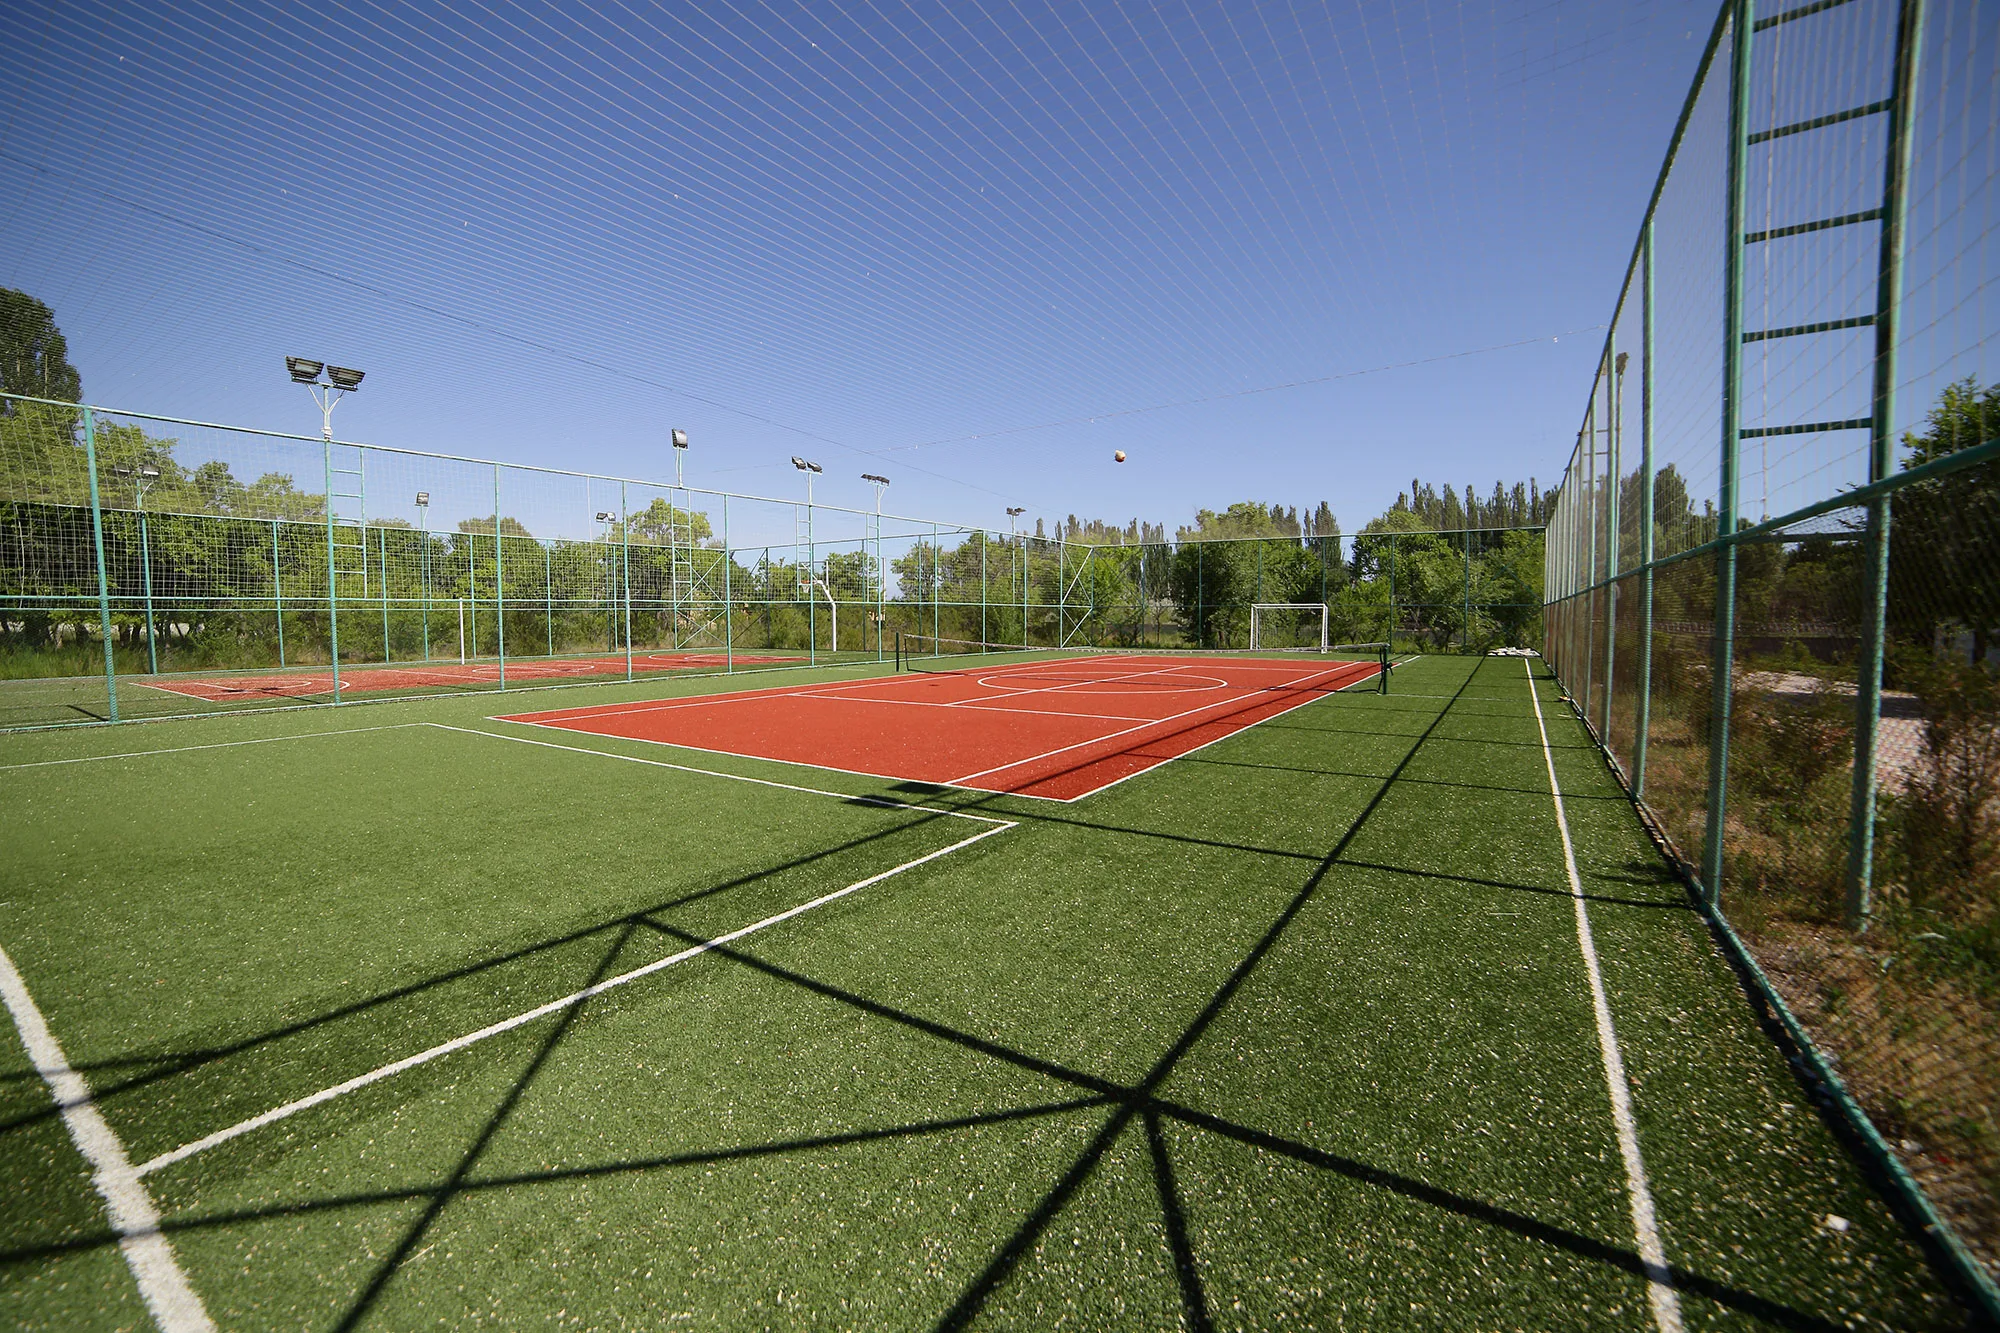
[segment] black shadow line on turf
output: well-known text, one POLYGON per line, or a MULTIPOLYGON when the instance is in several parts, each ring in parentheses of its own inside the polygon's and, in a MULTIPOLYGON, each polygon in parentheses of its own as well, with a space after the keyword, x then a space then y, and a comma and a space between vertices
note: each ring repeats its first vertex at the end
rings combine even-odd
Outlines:
MULTIPOLYGON (((464 1183, 493 1138, 587 1006, 587 1000, 566 1008, 541 1043, 525 1069, 516 1077, 442 1186, 437 1190, 391 1254, 377 1268, 374 1275, 335 1327, 343 1331, 356 1328, 447 1206, 459 1195, 464 1183)), ((590 984, 606 979, 639 926, 629 922, 618 934, 600 962, 590 984)))
MULTIPOLYGON (((1040 1119, 1109 1105, 1111 1098, 1095 1095, 965 1116, 770 1142, 498 1176, 468 1177, 455 1188, 460 1195, 690 1167, 722 1164, 892 1140, 902 1140, 1040 1119)), ((418 1186, 354 1193, 285 1204, 163 1221, 162 1230, 169 1233, 194 1233, 232 1225, 314 1215, 346 1209, 433 1199, 445 1186, 418 1186)), ((119 1235, 109 1231, 45 1245, 0 1251, 0 1267, 85 1251, 119 1243, 119 1235)))
MULTIPOLYGON (((653 912, 667 911, 756 884, 761 880, 792 871, 915 830, 941 819, 954 817, 955 812, 925 812, 922 818, 869 834, 643 908, 347 1004, 321 1014, 257 1034, 226 1045, 181 1052, 113 1056, 73 1065, 81 1073, 152 1065, 151 1072, 92 1090, 94 1099, 102 1105, 124 1093, 197 1069, 430 990, 625 926, 653 912)), ((0 1123, 0 1136, 50 1119, 60 1113, 52 1106, 0 1123)))
MULTIPOLYGON (((1374 782, 1384 781, 1384 775, 1343 770, 1220 759, 1190 754, 1181 760, 1192 765, 1299 774, 1310 776, 1355 779, 1374 782)), ((1490 784, 1412 777, 1406 776, 1400 780, 1413 785, 1435 786, 1474 791, 1520 795, 1524 797, 1547 797, 1547 788, 1527 789, 1490 784)), ((1629 802, 1622 794, 1572 796, 1570 792, 1564 791, 1565 801, 1586 800, 1629 802)))
POLYGON ((1426 870, 1419 870, 1386 864, 1345 859, 1341 864, 1342 869, 1359 869, 1551 897, 1567 900, 1580 896, 1587 902, 1689 913, 1693 909, 1682 897, 1671 900, 1651 900, 1624 898, 1598 894, 1574 894, 1568 889, 1426 870))
MULTIPOLYGON (((1157 1114, 1351 1179, 1486 1224, 1492 1225, 1585 1259, 1613 1266, 1645 1281, 1654 1271, 1636 1252, 1485 1201, 1469 1198, 1399 1173, 1240 1124, 1157 1097, 1149 1103, 1157 1114)), ((1843 1326, 1670 1264, 1666 1270, 1676 1288, 1699 1295, 1784 1328, 1810 1333, 1834 1333, 1843 1326)))
POLYGON ((1188 1237, 1186 1221, 1169 1153, 1160 1129, 1160 1116, 1149 1108, 1143 1118, 1156 1188, 1159 1194, 1169 1246, 1174 1260, 1182 1301, 1184 1323, 1194 1333, 1212 1333, 1213 1327, 1193 1250, 1188 1237))
MULTIPOLYGON (((1396 778, 1412 761, 1451 709, 1448 702, 1421 735, 1415 738, 1403 758, 1306 881, 1200 1011, 1132 1091, 1136 1095, 1119 1108, 1054 1189, 1049 1192, 935 1326, 940 1332, 968 1327, 997 1288, 1005 1282, 1141 1107, 1152 1099, 1160 1085, 1212 1025, 1315 894, 1329 872, 1394 787, 1396 778)), ((1458 688, 1463 693, 1473 673, 1458 688)))

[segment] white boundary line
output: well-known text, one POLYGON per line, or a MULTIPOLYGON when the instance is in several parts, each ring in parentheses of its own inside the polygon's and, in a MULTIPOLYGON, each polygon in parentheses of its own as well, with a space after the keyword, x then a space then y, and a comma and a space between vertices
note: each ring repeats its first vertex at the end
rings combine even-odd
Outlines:
POLYGON ((133 1175, 141 1177, 308 1109, 579 1004, 594 997, 774 926, 1018 825, 1009 821, 986 821, 995 824, 964 839, 746 926, 432 1047, 268 1111, 154 1157, 137 1168, 133 1175))
MULTIPOLYGON (((894 800, 890 798, 846 793, 630 755, 584 746, 570 745, 485 730, 432 722, 416 724, 449 731, 663 768, 779 789, 896 809, 920 811, 991 824, 1010 824, 1014 822, 993 817, 894 800)), ((526 725, 576 734, 551 724, 517 722, 513 725, 526 725)), ((635 739, 596 732, 585 732, 581 734, 615 740, 635 739)), ((701 751, 739 758, 758 758, 719 751, 701 751)), ((860 776, 885 777, 889 775, 856 774, 860 776)), ((687 750, 700 747, 678 746, 687 750)), ((827 769, 846 773, 851 770, 827 769)), ((763 762, 790 762, 759 760, 763 762)))
POLYGON ((109 760, 136 758, 305 739, 328 736, 357 734, 432 725, 428 723, 413 722, 298 733, 289 735, 175 747, 146 751, 126 752, 9 764, 0 764, 0 771, 4 771, 109 760))
POLYGON ((1150 727, 1176 721, 1200 713, 1248 701, 1258 694, 1303 687, 1316 677, 1328 675, 1356 664, 1344 663, 1337 667, 1327 668, 1275 686, 1251 687, 1242 693, 1108 734, 978 771, 950 780, 950 785, 964 784, 974 778, 1015 768, 1086 746, 1116 739, 1150 727))
POLYGON ((1677 1292, 1672 1284, 1637 1136, 1628 1082, 1602 978, 1553 758, 1530 660, 1523 659, 1543 749, 1574 907, 1579 945, 1590 984, 1597 1032, 1627 1184, 1630 1211, 1646 1276, 1653 1316, 1660 1333, 1681 1333, 1683 1326, 1677 1292))
POLYGON ((199 1297, 190 1286, 160 1226, 160 1216, 140 1179, 146 1168, 133 1168, 123 1145, 96 1106, 86 1080, 71 1067, 10 957, 0 948, 0 991, 31 1061, 47 1085, 74 1144, 92 1168, 92 1183, 103 1200, 123 1255, 154 1320, 167 1333, 200 1333, 215 1327, 199 1297))

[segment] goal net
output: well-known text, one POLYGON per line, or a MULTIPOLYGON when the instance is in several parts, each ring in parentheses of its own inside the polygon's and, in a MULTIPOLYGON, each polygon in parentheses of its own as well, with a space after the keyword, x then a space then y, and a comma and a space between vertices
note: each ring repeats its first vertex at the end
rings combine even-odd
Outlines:
POLYGON ((1329 646, 1329 618, 1327 605, 1322 603, 1261 603, 1252 605, 1249 626, 1249 647, 1253 650, 1309 651, 1326 652, 1329 646))

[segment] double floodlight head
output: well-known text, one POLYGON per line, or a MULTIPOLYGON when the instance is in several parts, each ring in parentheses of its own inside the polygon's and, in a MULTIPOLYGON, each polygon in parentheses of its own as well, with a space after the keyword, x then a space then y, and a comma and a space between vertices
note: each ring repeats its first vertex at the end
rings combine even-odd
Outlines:
POLYGON ((112 467, 113 474, 122 477, 130 477, 135 475, 144 480, 157 480, 161 475, 160 469, 156 466, 149 464, 142 464, 135 467, 131 465, 118 464, 112 467))
POLYGON ((613 513, 600 511, 595 516, 597 521, 607 523, 615 520, 617 516, 613 513))
POLYGON ((687 432, 681 428, 673 428, 671 432, 671 439, 672 447, 683 450, 689 448, 687 432))
POLYGON ((316 360, 289 356, 285 358, 288 371, 294 382, 319 388, 319 378, 323 370, 332 388, 344 391, 358 391, 366 372, 349 368, 328 365, 316 360))
POLYGON ((872 484, 880 486, 888 486, 890 482, 888 478, 875 474, 862 474, 861 479, 872 484))
POLYGON ((1025 507, 1008 507, 1005 512, 1011 517, 1017 517, 1025 512, 1025 507))
POLYGON ((790 461, 795 468, 803 472, 820 473, 824 470, 821 466, 797 456, 792 456, 790 461))

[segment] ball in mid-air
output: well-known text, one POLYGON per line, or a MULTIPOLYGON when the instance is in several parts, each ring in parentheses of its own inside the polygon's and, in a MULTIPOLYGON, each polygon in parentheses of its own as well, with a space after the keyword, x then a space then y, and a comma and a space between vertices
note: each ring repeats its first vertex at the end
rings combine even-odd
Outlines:
POLYGON ((1114 452, 1114 461, 1118 463, 1122 463, 1126 461, 1126 455, 1124 451, 1119 450, 1114 452))

